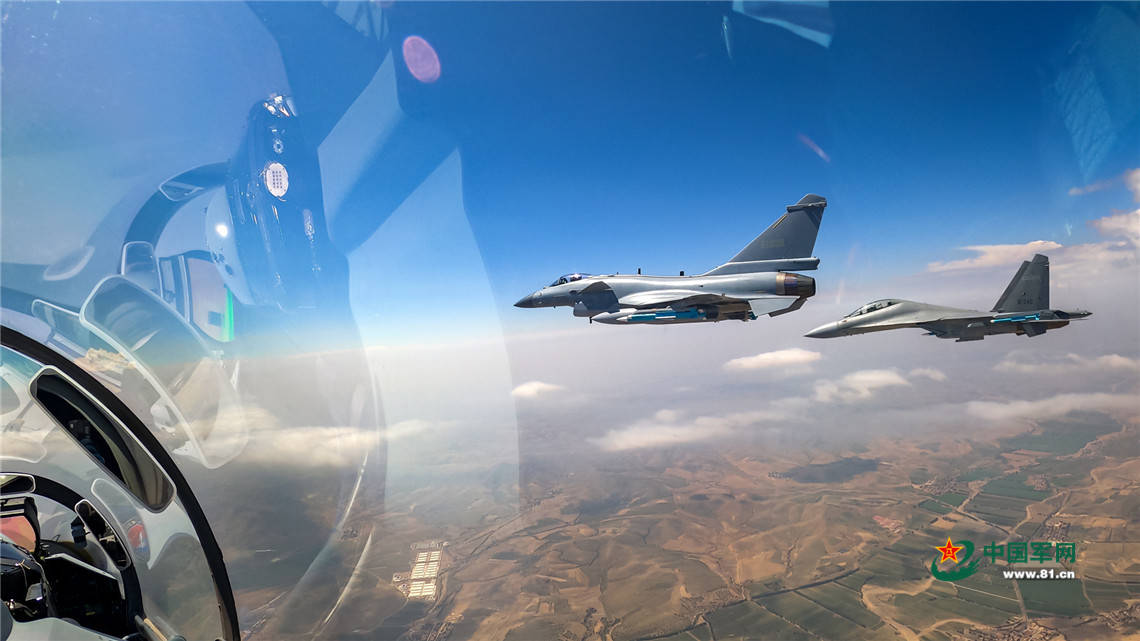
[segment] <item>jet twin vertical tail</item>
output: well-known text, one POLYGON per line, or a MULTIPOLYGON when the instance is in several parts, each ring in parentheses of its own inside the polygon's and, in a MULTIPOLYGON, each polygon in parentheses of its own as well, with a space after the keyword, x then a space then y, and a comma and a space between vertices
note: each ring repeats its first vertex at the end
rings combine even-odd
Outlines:
POLYGON ((1038 254, 1029 261, 1023 262, 1018 271, 1001 296, 991 311, 996 312, 1013 312, 1043 310, 1049 308, 1049 262, 1046 256, 1038 254))

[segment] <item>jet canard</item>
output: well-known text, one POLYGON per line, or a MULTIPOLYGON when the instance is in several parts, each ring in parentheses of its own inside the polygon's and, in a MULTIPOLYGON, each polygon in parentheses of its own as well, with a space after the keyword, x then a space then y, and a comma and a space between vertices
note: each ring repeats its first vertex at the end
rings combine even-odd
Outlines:
POLYGON ((575 316, 610 324, 669 324, 733 320, 750 321, 762 315, 774 316, 797 310, 816 292, 814 278, 791 272, 817 269, 820 259, 811 256, 827 200, 820 196, 808 193, 795 204, 786 206, 786 212, 767 229, 727 262, 703 274, 690 276, 658 276, 635 274, 594 275, 574 273, 561 276, 548 286, 522 298, 515 305, 521 308, 570 306, 575 316))
POLYGON ((1084 310, 1069 311, 1049 308, 1049 262, 1046 256, 1038 254, 1030 261, 1025 261, 990 312, 961 309, 899 299, 883 299, 866 304, 840 320, 815 328, 804 336, 815 338, 828 338, 904 328, 920 328, 926 330, 927 334, 960 342, 982 340, 988 335, 1009 333, 1033 337, 1067 325, 1070 321, 1087 317, 1092 313, 1084 310))

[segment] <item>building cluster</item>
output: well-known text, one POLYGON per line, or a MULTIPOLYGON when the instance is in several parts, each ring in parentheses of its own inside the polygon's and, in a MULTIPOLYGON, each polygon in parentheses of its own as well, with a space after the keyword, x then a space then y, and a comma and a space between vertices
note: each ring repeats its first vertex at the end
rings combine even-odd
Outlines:
POLYGON ((917 489, 926 494, 933 496, 938 496, 949 493, 956 493, 966 495, 970 495, 970 490, 967 484, 953 478, 937 477, 917 485, 917 489))
POLYGON ((1106 612, 1101 615, 1111 628, 1118 632, 1122 632, 1134 629, 1140 624, 1140 603, 1132 602, 1122 608, 1106 612))
POLYGON ((413 557, 411 570, 407 572, 400 572, 393 574, 392 581, 401 592, 409 599, 435 600, 438 593, 438 586, 437 581, 442 561, 443 548, 447 543, 436 540, 429 540, 412 544, 413 557))
POLYGON ((1070 523, 1066 521, 1058 519, 1051 519, 1046 522, 1044 532, 1042 538, 1052 541, 1068 541, 1070 523))
POLYGON ((1018 618, 1010 621, 1003 625, 992 628, 982 628, 970 630, 965 638, 971 641, 1063 641, 1064 636, 1060 635, 1057 630, 1047 627, 1035 621, 1023 622, 1018 618))

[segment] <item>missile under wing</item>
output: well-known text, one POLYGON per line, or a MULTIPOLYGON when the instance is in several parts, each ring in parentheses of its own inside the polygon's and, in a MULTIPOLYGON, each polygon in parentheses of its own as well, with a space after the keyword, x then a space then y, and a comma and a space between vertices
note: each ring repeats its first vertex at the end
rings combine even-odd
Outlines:
POLYGON ((982 340, 988 335, 1009 333, 1033 337, 1067 325, 1072 321, 1092 315, 1089 311, 1051 309, 1049 299, 1049 259, 1039 254, 1023 263, 992 309, 988 312, 947 307, 899 299, 882 299, 866 304, 840 320, 813 329, 805 335, 814 338, 828 338, 904 328, 918 328, 926 330, 928 335, 955 340, 959 342, 982 340))
POLYGON ((608 324, 666 324, 736 320, 749 321, 763 315, 773 316, 794 311, 815 293, 815 279, 791 271, 817 269, 820 260, 812 255, 827 200, 820 196, 808 193, 796 203, 788 206, 781 217, 724 264, 700 275, 657 276, 637 274, 594 275, 574 273, 561 276, 549 285, 519 300, 515 306, 525 308, 569 306, 573 308, 573 315, 608 324))

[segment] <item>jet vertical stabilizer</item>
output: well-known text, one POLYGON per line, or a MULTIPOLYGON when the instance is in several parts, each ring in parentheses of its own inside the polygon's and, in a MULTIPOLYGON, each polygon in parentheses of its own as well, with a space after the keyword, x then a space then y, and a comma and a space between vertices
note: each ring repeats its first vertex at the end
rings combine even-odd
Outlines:
POLYGON ((739 274, 743 273, 817 269, 819 261, 812 254, 827 200, 823 197, 815 194, 807 194, 795 204, 786 206, 786 212, 761 234, 727 262, 709 271, 705 275, 739 274))
POLYGON ((1046 256, 1037 253, 1030 261, 1024 262, 991 311, 996 312, 1016 312, 1048 309, 1050 305, 1049 290, 1049 262, 1046 256))

